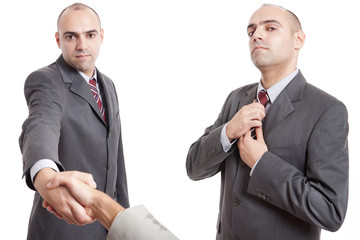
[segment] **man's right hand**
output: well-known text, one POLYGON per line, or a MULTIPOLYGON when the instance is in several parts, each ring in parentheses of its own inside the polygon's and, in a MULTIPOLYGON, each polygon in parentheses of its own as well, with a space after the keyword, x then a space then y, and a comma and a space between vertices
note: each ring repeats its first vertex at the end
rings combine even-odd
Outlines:
POLYGON ((228 123, 226 129, 226 134, 230 142, 233 140, 238 138, 242 136, 247 132, 254 127, 261 127, 262 125, 262 120, 265 116, 265 109, 263 105, 262 104, 257 102, 254 102, 241 108, 228 123))
POLYGON ((50 168, 44 168, 38 172, 34 180, 34 185, 36 189, 40 194, 43 198, 49 207, 53 209, 57 217, 63 219, 67 222, 71 224, 84 225, 90 223, 95 220, 87 214, 84 208, 72 195, 66 187, 61 186, 56 188, 50 189, 46 185, 55 178, 59 173, 55 171, 50 168))
MULTIPOLYGON (((48 183, 47 187, 50 189, 55 189, 63 187, 67 187, 70 192, 85 208, 87 214, 95 219, 99 220, 100 223, 104 225, 105 228, 110 229, 112 223, 118 213, 124 210, 124 208, 109 196, 102 192, 94 189, 96 185, 92 178, 91 174, 73 171, 69 171, 67 172, 62 172, 55 177, 54 177, 52 181, 48 183)), ((50 208, 50 212, 55 214, 50 208)))

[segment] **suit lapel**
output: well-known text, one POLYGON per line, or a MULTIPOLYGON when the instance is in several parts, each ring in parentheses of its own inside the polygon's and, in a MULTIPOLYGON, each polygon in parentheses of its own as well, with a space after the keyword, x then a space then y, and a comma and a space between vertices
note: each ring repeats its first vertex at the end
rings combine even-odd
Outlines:
MULTIPOLYGON (((100 82, 100 86, 102 94, 101 94, 103 98, 103 104, 105 108, 105 110, 107 125, 110 127, 112 123, 111 121, 113 120, 114 116, 113 117, 114 113, 113 110, 117 108, 114 106, 113 105, 113 101, 111 101, 110 96, 112 96, 112 94, 110 92, 111 87, 109 85, 109 81, 106 81, 105 77, 97 70, 98 81, 100 82)), ((100 110, 99 113, 100 115, 100 110)))
POLYGON ((302 94, 306 83, 306 81, 300 71, 299 72, 283 91, 281 92, 272 105, 263 121, 263 126, 264 134, 265 138, 271 131, 273 129, 282 121, 295 110, 293 104, 293 102, 300 100, 302 98, 302 94))
POLYGON ((250 88, 246 93, 246 95, 243 99, 239 99, 238 104, 238 106, 236 110, 235 108, 235 113, 232 115, 235 115, 242 107, 251 103, 256 99, 256 95, 257 89, 258 84, 253 84, 250 88))
POLYGON ((61 55, 56 62, 58 66, 64 82, 70 84, 70 88, 69 89, 70 91, 84 99, 90 105, 93 110, 103 122, 105 124, 101 115, 100 110, 93 96, 87 83, 86 82, 78 72, 78 71, 73 68, 67 64, 61 55))
POLYGON ((277 98, 271 107, 263 121, 263 124, 264 136, 267 136, 269 132, 287 116, 292 112, 294 111, 294 109, 289 96, 285 89, 284 89, 277 98))

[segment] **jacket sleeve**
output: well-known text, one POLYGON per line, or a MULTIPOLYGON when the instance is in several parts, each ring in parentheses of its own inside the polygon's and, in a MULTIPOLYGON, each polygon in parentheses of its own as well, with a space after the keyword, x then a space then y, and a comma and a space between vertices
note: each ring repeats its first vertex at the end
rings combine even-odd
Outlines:
POLYGON ((192 144, 189 150, 186 162, 187 173, 190 179, 194 180, 198 180, 210 177, 218 173, 224 160, 231 154, 234 149, 234 147, 227 152, 224 152, 220 141, 221 133, 223 126, 227 123, 230 109, 231 101, 231 93, 226 100, 224 105, 217 119, 213 125, 206 128, 205 132, 196 142, 192 144))
POLYGON ((27 184, 30 188, 35 190, 31 180, 29 171, 32 165, 37 161, 41 159, 51 159, 63 170, 61 163, 59 162, 58 151, 58 146, 60 134, 60 122, 62 117, 63 103, 63 98, 61 91, 60 81, 56 81, 56 77, 58 80, 62 76, 55 76, 57 73, 48 68, 42 69, 30 74, 25 83, 24 92, 29 111, 29 115, 23 124, 22 131, 19 141, 20 148, 23 156, 23 176, 25 176, 27 184))
POLYGON ((143 206, 137 206, 125 210, 118 215, 113 222, 108 234, 107 240, 116 240, 120 239, 135 240, 177 240, 178 238, 173 234, 164 226, 143 206))
POLYGON ((335 231, 339 229, 345 217, 347 207, 348 195, 348 170, 349 166, 347 137, 348 131, 347 111, 345 106, 341 102, 336 102, 323 112, 314 127, 308 142, 306 154, 306 169, 304 173, 295 167, 269 151, 265 153, 259 162, 250 179, 248 187, 248 192, 296 216, 305 221, 316 225, 324 229, 331 231, 335 231))

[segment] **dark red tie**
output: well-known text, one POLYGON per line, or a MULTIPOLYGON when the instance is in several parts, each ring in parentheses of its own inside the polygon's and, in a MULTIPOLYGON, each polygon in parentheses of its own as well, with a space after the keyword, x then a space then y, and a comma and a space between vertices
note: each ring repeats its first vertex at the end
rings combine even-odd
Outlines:
MULTIPOLYGON (((265 109, 267 105, 270 101, 269 97, 266 91, 266 90, 262 89, 264 90, 261 90, 258 94, 258 99, 257 97, 256 101, 261 103, 264 107, 265 109)), ((252 128, 251 131, 251 137, 254 139, 256 139, 255 128, 252 128)))
POLYGON ((93 78, 89 80, 89 83, 90 89, 95 99, 95 100, 99 107, 100 111, 101 114, 105 122, 106 119, 105 118, 105 110, 102 104, 98 91, 96 84, 96 80, 93 78))

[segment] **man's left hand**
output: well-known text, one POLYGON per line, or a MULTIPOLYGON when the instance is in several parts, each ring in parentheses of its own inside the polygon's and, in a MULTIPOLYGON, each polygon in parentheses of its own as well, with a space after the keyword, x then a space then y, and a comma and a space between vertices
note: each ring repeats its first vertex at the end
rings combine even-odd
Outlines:
POLYGON ((244 135, 240 137, 237 144, 238 144, 239 152, 241 159, 251 168, 253 167, 258 160, 262 157, 264 153, 268 151, 268 149, 263 137, 263 134, 262 127, 256 127, 255 132, 257 139, 253 139, 251 136, 251 130, 249 131, 244 135))

